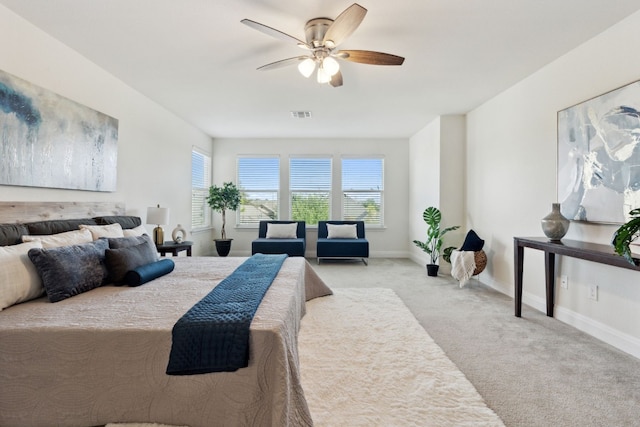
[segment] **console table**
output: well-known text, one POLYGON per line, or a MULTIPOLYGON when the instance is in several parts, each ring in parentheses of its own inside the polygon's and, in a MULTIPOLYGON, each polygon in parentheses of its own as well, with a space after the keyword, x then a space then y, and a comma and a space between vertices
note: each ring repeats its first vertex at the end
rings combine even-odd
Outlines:
POLYGON ((515 317, 521 317, 524 250, 525 247, 544 251, 545 267, 546 301, 547 316, 553 317, 555 289, 555 255, 557 254, 613 266, 640 271, 640 266, 631 264, 621 256, 615 253, 613 246, 572 240, 551 241, 547 238, 539 237, 514 237, 515 307, 515 317))

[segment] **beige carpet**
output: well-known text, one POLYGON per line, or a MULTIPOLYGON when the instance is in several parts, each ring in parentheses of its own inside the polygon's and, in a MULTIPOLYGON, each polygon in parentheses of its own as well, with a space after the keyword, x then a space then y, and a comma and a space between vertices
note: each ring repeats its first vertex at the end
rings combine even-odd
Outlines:
POLYGON ((494 412, 488 408, 473 386, 428 335, 396 294, 390 289, 373 288, 353 289, 334 289, 335 295, 309 301, 307 315, 303 318, 299 346, 303 388, 316 426, 503 426, 502 422, 494 412))
MULTIPOLYGON (((473 386, 428 335, 394 291, 382 288, 344 289, 334 289, 335 295, 316 299, 307 302, 307 315, 303 318, 299 339, 299 352, 303 387, 316 427, 399 426, 505 426, 496 414, 488 408, 473 386)), ((110 424, 106 427, 166 427, 158 424, 110 424)))

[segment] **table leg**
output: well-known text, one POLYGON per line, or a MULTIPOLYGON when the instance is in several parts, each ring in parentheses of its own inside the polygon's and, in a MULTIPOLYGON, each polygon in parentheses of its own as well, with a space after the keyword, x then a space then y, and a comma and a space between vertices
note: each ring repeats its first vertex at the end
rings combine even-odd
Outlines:
POLYGON ((555 254, 551 252, 545 251, 545 273, 546 291, 546 295, 547 317, 553 317, 554 309, 555 285, 555 254))
POLYGON ((517 242, 514 242, 514 270, 515 274, 514 283, 514 287, 515 317, 521 317, 522 299, 523 266, 524 247, 519 245, 517 242))

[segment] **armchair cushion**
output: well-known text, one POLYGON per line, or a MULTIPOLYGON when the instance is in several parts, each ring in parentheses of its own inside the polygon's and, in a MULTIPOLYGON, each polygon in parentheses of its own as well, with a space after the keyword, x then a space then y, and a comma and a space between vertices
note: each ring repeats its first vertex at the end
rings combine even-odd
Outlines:
POLYGON ((345 239, 358 239, 357 230, 357 224, 335 224, 327 223, 327 238, 330 239, 342 238, 345 239))
POLYGON ((280 224, 272 223, 268 223, 267 226, 266 239, 273 239, 275 238, 280 239, 293 239, 297 238, 296 232, 297 230, 297 223, 280 224))

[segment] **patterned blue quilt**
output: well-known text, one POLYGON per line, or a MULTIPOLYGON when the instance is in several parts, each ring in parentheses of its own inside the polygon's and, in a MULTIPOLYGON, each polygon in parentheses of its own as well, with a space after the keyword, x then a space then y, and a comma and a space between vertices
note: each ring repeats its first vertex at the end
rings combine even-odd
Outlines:
POLYGON ((249 348, 249 328, 255 313, 265 294, 278 273, 287 255, 275 255, 255 254, 238 267, 234 272, 219 283, 212 291, 196 304, 175 323, 172 333, 172 347, 166 373, 170 375, 187 375, 226 371, 230 372, 248 366, 249 348))

